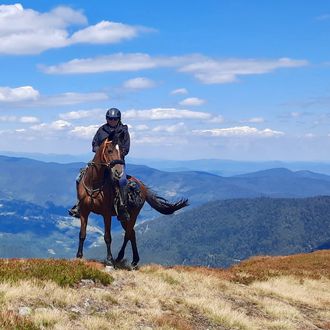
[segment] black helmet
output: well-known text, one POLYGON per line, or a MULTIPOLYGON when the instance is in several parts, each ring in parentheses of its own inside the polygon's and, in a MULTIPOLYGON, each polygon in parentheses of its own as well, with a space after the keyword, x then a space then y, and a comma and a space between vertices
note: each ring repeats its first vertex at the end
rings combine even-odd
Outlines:
POLYGON ((106 119, 116 119, 121 120, 121 113, 119 109, 115 108, 109 108, 111 109, 107 110, 106 117, 106 119))

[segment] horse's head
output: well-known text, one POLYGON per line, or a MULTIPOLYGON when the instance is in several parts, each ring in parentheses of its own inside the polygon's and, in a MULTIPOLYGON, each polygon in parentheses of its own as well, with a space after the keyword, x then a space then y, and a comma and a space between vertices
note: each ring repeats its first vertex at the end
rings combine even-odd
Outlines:
POLYGON ((112 177, 117 180, 121 178, 124 173, 124 166, 125 164, 123 160, 119 146, 117 142, 113 140, 113 141, 107 139, 105 140, 104 140, 99 149, 100 152, 101 162, 105 163, 110 169, 112 174, 112 177))

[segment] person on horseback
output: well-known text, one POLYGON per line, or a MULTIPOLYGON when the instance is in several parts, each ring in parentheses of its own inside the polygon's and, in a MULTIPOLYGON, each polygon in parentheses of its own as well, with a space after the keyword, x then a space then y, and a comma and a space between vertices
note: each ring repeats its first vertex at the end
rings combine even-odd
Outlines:
MULTIPOLYGON (((104 140, 108 138, 111 140, 117 139, 118 143, 123 160, 128 153, 130 148, 130 136, 128 130, 128 126, 123 124, 121 120, 121 113, 119 109, 115 108, 110 108, 106 113, 106 123, 101 126, 97 131, 92 141, 92 148, 93 152, 96 152, 104 140)), ((117 209, 118 217, 121 221, 125 221, 129 220, 129 214, 127 208, 127 179, 125 171, 121 177, 118 182, 119 198, 119 205, 117 205, 117 209)), ((79 217, 79 200, 69 211, 70 216, 79 217)), ((76 181, 77 183, 77 188, 81 179, 81 175, 79 175, 76 181)))

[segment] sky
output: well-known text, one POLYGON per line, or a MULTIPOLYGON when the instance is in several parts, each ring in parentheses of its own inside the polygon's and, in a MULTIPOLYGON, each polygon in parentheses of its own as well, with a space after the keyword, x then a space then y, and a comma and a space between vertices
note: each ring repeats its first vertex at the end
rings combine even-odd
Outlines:
POLYGON ((141 0, 114 1, 110 0, 61 2, 54 1, 7 1, 0 4, 0 151, 77 155, 91 152, 91 141, 99 126, 105 123, 105 113, 108 108, 115 107, 121 110, 123 123, 128 125, 131 138, 130 157, 182 160, 201 159, 223 159, 259 161, 273 160, 292 161, 330 161, 330 2, 323 0, 230 0, 163 1, 141 0))

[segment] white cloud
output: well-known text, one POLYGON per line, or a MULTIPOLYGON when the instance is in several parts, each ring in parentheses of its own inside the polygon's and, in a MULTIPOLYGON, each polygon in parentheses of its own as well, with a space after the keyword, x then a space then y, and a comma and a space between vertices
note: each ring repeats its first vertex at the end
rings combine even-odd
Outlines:
POLYGON ((73 25, 80 24, 78 25, 87 24, 87 19, 81 12, 65 6, 61 6, 54 9, 49 12, 41 13, 31 9, 26 9, 20 4, 13 5, 0 5, 0 53, 7 54, 37 54, 48 49, 54 48, 65 47, 77 43, 90 43, 94 44, 99 43, 113 43, 136 37, 139 33, 152 30, 147 28, 131 26, 122 23, 103 21, 75 32, 70 36, 73 25))
POLYGON ((0 87, 0 102, 6 102, 11 103, 23 101, 33 101, 37 100, 40 96, 39 92, 32 87, 30 86, 24 86, 15 88, 5 87, 0 87))
POLYGON ((15 116, 0 116, 0 122, 13 122, 17 121, 17 117, 15 116))
POLYGON ((301 113, 299 112, 292 112, 290 113, 291 117, 296 118, 300 117, 301 115, 301 113))
POLYGON ((59 120, 52 122, 49 126, 55 130, 62 130, 68 128, 72 126, 71 123, 68 122, 63 120, 59 120))
POLYGON ((45 65, 40 67, 45 73, 52 74, 62 74, 85 73, 110 72, 133 71, 139 71, 139 70, 155 68, 157 67, 157 61, 153 60, 149 55, 145 54, 127 54, 120 53, 111 55, 93 58, 79 59, 75 59, 68 62, 62 63, 58 65, 46 67, 45 65))
POLYGON ((88 126, 78 126, 73 128, 70 132, 70 134, 80 138, 86 139, 90 139, 93 138, 96 132, 99 127, 98 125, 92 125, 88 126))
POLYGON ((144 124, 140 124, 142 125, 137 125, 133 127, 132 128, 137 131, 145 131, 150 130, 149 126, 148 126, 144 124))
POLYGON ((93 102, 108 100, 109 98, 107 94, 102 92, 86 93, 67 92, 61 94, 50 96, 41 96, 38 100, 25 104, 20 105, 26 107, 36 106, 41 107, 45 106, 50 107, 54 107, 72 105, 78 104, 82 103, 93 102))
POLYGON ((264 118, 260 117, 252 117, 254 118, 250 118, 242 121, 242 122, 253 123, 263 123, 265 121, 264 118))
POLYGON ((179 88, 177 89, 176 89, 172 91, 171 92, 172 95, 181 94, 179 95, 188 94, 188 90, 185 88, 179 88))
POLYGON ((58 120, 50 123, 42 123, 37 125, 31 126, 31 129, 37 131, 47 132, 51 133, 54 131, 61 131, 69 128, 72 126, 71 123, 68 122, 63 120, 58 120))
POLYGON ((19 117, 19 121, 22 123, 27 123, 31 124, 34 123, 38 123, 39 121, 40 120, 36 117, 30 116, 24 116, 20 118, 19 117))
POLYGON ((107 100, 109 96, 105 93, 100 92, 90 93, 82 93, 68 92, 66 93, 65 93, 53 96, 45 97, 42 103, 42 104, 46 104, 46 103, 53 106, 66 105, 70 105, 88 102, 107 100))
POLYGON ((172 147, 174 148, 181 144, 185 144, 188 142, 184 139, 178 139, 176 135, 168 135, 164 136, 139 136, 134 139, 134 144, 139 145, 146 145, 146 144, 155 146, 157 148, 168 147, 172 147))
POLYGON ((197 79, 206 84, 216 84, 229 83, 237 81, 239 76, 244 75, 252 75, 268 73, 280 68, 291 68, 304 66, 309 63, 305 60, 295 60, 288 58, 282 58, 274 60, 243 59, 236 59, 216 60, 209 58, 202 59, 203 60, 185 65, 179 71, 193 74, 197 79))
POLYGON ((186 127, 184 123, 182 122, 179 123, 174 125, 166 125, 158 126, 152 129, 153 132, 161 132, 172 133, 176 133, 185 132, 186 131, 186 127))
POLYGON ((36 117, 30 116, 24 116, 20 117, 14 116, 0 116, 0 122, 17 122, 30 124, 34 123, 38 123, 39 121, 40 120, 36 117))
POLYGON ((93 109, 91 110, 85 110, 73 111, 59 114, 59 118, 65 120, 77 120, 85 118, 93 118, 98 117, 105 114, 105 110, 103 109, 93 109))
POLYGON ((284 135, 284 132, 272 130, 267 128, 263 130, 258 130, 257 128, 246 126, 240 126, 242 127, 220 128, 201 130, 195 130, 192 132, 196 135, 208 136, 221 137, 239 137, 246 136, 265 137, 269 137, 280 136, 284 135))
POLYGON ((191 98, 187 98, 183 100, 179 103, 180 105, 189 106, 197 106, 201 105, 205 103, 205 100, 195 97, 189 97, 191 98))
POLYGON ((153 57, 147 54, 141 53, 130 53, 128 54, 120 53, 105 56, 92 58, 78 59, 52 66, 43 66, 39 67, 46 73, 51 74, 72 74, 108 72, 135 71, 165 67, 172 67, 178 69, 179 72, 190 73, 201 82, 205 84, 216 84, 231 83, 237 81, 239 76, 248 75, 265 74, 281 68, 294 68, 308 65, 308 61, 304 60, 298 60, 287 58, 271 59, 267 60, 259 59, 227 59, 219 60, 200 55, 192 55, 165 57, 153 57))
POLYGON ((223 123, 224 121, 224 117, 222 115, 218 115, 213 117, 209 120, 208 121, 208 122, 215 123, 223 123))
POLYGON ((130 119, 153 120, 157 120, 178 119, 182 118, 189 119, 202 119, 206 120, 212 118, 211 114, 207 113, 187 110, 183 110, 172 108, 153 108, 155 109, 143 110, 130 110, 123 113, 124 120, 130 119))
POLYGON ((88 43, 97 44, 116 43, 121 41, 125 39, 130 39, 136 37, 140 31, 146 31, 148 29, 131 26, 121 23, 112 22, 106 21, 102 21, 94 25, 86 28, 74 33, 70 39, 71 43, 88 43))
POLYGON ((123 87, 129 89, 137 90, 142 89, 152 88, 156 85, 154 81, 150 79, 142 77, 138 77, 136 78, 130 79, 124 82, 123 87))

